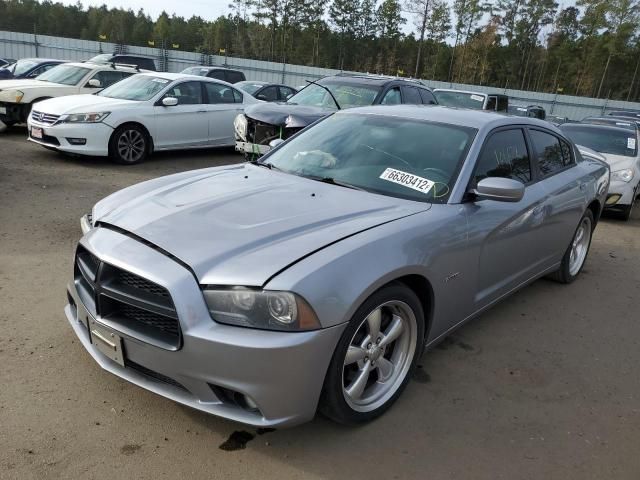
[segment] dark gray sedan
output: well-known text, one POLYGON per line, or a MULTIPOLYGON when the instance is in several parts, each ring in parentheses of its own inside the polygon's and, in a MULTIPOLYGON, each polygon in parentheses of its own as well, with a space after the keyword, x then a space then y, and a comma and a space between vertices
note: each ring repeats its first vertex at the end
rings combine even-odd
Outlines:
POLYGON ((257 426, 285 426, 307 421, 319 410, 337 422, 362 423, 381 415, 399 397, 424 350, 508 295, 546 274, 565 284, 574 281, 582 269, 607 193, 610 172, 606 163, 582 155, 560 131, 545 121, 442 107, 398 106, 360 108, 337 112, 274 148, 259 161, 182 173, 138 184, 102 199, 82 221, 84 235, 77 247, 73 278, 68 287, 66 315, 82 344, 103 368, 142 387, 199 410, 257 426))

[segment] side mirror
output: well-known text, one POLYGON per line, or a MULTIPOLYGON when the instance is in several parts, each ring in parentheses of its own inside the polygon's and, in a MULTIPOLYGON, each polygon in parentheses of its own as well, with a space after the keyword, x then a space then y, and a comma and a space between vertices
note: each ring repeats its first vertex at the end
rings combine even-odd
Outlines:
POLYGON ((102 86, 100 80, 93 78, 94 79, 90 79, 88 83, 88 87, 93 88, 101 88, 102 86))
POLYGON ((285 98, 285 100, 289 101, 288 100, 295 94, 291 93, 289 94, 287 94, 285 98))
POLYGON ((478 199, 487 199, 506 202, 517 202, 523 199, 525 187, 523 183, 514 179, 498 177, 491 177, 480 180, 477 185, 476 189, 471 192, 476 195, 478 199))
POLYGON ((266 95, 265 95, 261 93, 262 94, 258 94, 256 98, 260 100, 267 101, 267 99, 266 95))
POLYGON ((269 142, 269 146, 272 148, 274 148, 283 143, 284 141, 283 139, 279 138, 272 140, 269 142))
POLYGON ((162 105, 166 107, 176 106, 179 103, 177 98, 173 97, 166 97, 162 99, 162 105))

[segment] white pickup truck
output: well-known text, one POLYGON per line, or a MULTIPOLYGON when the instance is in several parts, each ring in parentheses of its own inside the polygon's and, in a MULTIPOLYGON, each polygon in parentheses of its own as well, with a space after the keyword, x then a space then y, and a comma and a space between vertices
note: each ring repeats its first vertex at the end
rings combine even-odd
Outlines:
POLYGON ((0 80, 0 121, 8 126, 26 121, 30 113, 33 104, 46 99, 70 95, 94 93, 124 78, 143 71, 134 66, 118 64, 97 64, 85 62, 86 63, 68 63, 59 65, 42 74, 35 79, 0 80))

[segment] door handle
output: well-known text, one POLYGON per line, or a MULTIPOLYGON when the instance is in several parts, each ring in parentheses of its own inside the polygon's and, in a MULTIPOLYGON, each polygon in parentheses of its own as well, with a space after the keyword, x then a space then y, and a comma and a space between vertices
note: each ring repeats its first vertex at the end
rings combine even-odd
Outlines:
POLYGON ((195 113, 207 113, 207 111, 205 110, 199 110, 195 113))

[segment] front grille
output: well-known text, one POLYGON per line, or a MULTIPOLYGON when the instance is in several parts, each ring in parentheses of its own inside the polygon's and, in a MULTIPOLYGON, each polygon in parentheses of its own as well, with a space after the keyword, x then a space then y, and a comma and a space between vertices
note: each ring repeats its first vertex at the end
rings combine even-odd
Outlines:
POLYGON ((76 286, 80 297, 88 310, 95 316, 99 316, 104 322, 125 333, 169 349, 179 348, 181 341, 181 333, 177 313, 169 292, 164 287, 133 273, 103 262, 84 247, 79 246, 76 253, 74 273, 76 286))
POLYGON ((45 124, 50 124, 50 125, 55 123, 59 120, 60 116, 58 115, 49 114, 42 112, 33 110, 31 113, 32 120, 45 124))
POLYGON ((280 138, 284 140, 290 137, 302 129, 300 128, 292 128, 282 127, 257 121, 248 117, 247 132, 247 142, 268 145, 272 140, 280 138))

